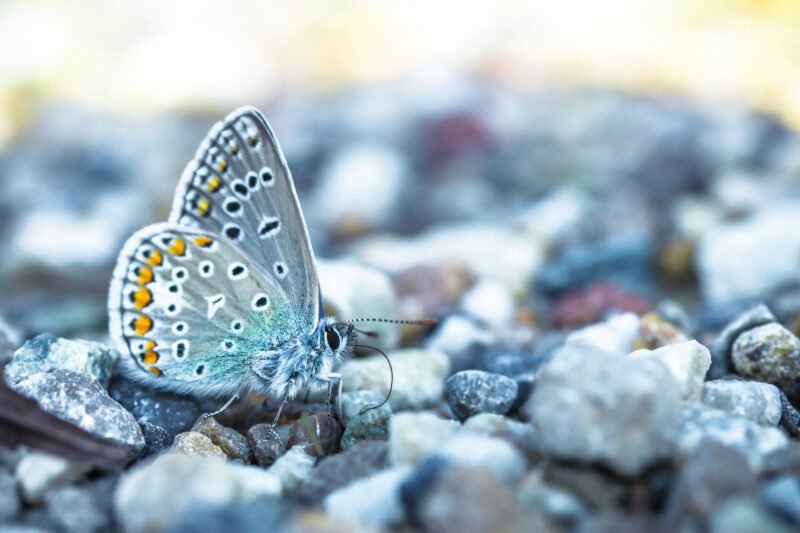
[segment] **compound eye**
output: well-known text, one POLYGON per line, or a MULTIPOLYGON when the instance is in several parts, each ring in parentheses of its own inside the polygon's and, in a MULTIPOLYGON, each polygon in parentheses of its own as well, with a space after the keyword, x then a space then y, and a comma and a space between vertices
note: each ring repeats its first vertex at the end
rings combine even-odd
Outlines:
POLYGON ((339 349, 341 342, 341 338, 338 332, 333 328, 328 327, 325 331, 326 341, 328 345, 331 350, 336 351, 339 349))

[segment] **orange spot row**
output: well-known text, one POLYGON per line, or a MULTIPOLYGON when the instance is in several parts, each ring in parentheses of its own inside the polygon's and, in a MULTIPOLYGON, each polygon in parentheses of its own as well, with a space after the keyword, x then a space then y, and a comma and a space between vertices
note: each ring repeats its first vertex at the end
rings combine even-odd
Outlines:
POLYGON ((213 176, 207 180, 206 187, 208 192, 215 192, 220 187, 221 183, 221 179, 217 176, 213 176))
POLYGON ((153 281, 154 275, 152 268, 144 266, 139 268, 137 273, 138 275, 138 285, 143 286, 153 281))
POLYGON ((203 248, 207 248, 211 246, 214 242, 212 238, 208 236, 201 236, 194 239, 194 243, 198 246, 203 248))
POLYGON ((154 249, 151 254, 147 261, 148 264, 152 266, 159 266, 163 264, 163 257, 160 251, 156 249, 154 249))
POLYGON ((185 241, 179 238, 177 238, 169 245, 168 250, 169 253, 175 256, 184 256, 186 251, 186 245, 185 241))
POLYGON ((210 201, 206 198, 201 198, 198 202, 197 206, 198 212, 201 216, 205 216, 209 213, 210 209, 210 201))
POLYGON ((151 291, 144 287, 135 292, 131 294, 131 297, 137 310, 141 310, 143 309, 152 302, 152 295, 151 291))
POLYGON ((146 365, 152 365, 156 363, 159 359, 159 355, 154 349, 157 344, 153 341, 148 341, 146 346, 146 350, 142 357, 142 362, 146 365))
POLYGON ((152 319, 146 315, 142 314, 137 317, 132 323, 132 327, 134 328, 136 336, 142 337, 152 329, 153 325, 152 319))

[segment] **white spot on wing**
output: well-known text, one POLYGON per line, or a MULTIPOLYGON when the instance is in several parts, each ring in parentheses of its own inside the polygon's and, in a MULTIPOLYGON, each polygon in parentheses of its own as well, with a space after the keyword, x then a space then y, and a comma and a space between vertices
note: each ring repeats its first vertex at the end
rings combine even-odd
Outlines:
POLYGON ((208 304, 207 318, 210 319, 215 315, 217 311, 225 305, 226 297, 222 294, 218 294, 213 296, 207 297, 205 298, 208 304))

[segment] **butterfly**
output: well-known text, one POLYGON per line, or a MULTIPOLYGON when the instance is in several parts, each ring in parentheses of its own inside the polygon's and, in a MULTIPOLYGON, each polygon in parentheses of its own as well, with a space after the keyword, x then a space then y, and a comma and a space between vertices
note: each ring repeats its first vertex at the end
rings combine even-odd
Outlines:
POLYGON ((168 222, 146 226, 129 238, 118 257, 108 299, 110 335, 120 352, 130 355, 127 365, 130 377, 160 389, 206 397, 236 396, 247 389, 286 400, 305 387, 328 387, 331 369, 351 352, 358 336, 352 322, 340 322, 324 315, 314 255, 289 168, 268 122, 257 109, 243 106, 213 126, 180 179, 168 222))

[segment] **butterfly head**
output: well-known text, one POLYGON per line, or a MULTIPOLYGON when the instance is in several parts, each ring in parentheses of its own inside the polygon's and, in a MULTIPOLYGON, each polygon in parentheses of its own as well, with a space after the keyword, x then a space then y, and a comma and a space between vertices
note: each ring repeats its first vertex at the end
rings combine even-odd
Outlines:
POLYGON ((322 325, 320 340, 320 348, 326 358, 330 358, 332 361, 339 362, 349 353, 350 353, 357 340, 357 333, 353 324, 342 322, 338 322, 331 318, 327 318, 322 325))

